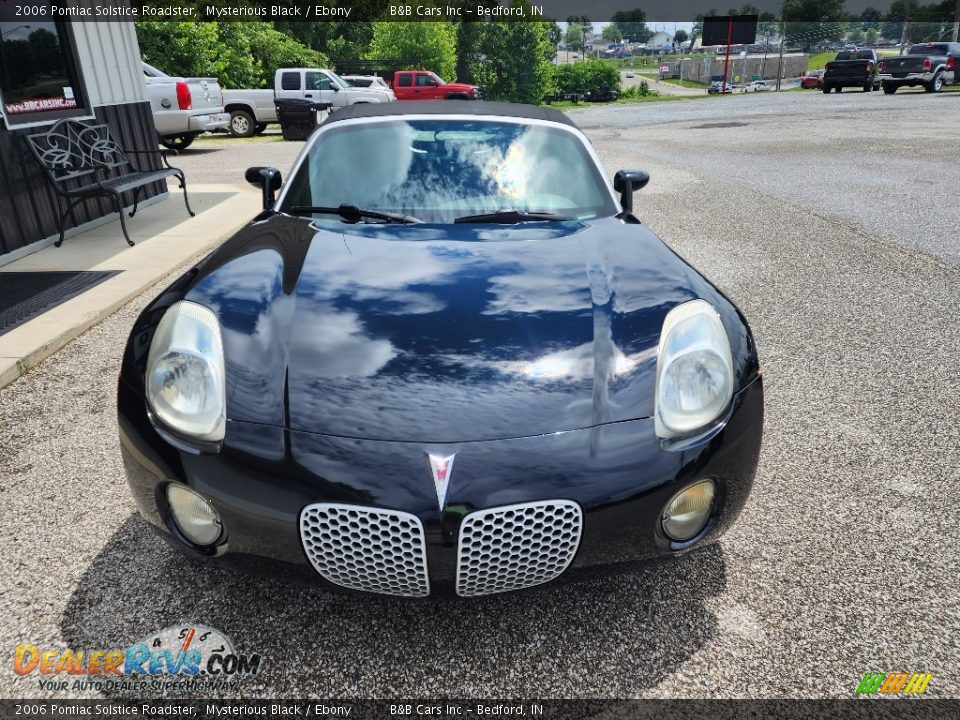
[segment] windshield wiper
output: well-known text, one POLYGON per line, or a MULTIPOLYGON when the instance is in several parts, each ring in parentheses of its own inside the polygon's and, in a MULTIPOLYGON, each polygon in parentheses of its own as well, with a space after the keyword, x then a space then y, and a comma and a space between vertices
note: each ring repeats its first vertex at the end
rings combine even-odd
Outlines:
POLYGON ((290 214, 297 215, 320 214, 333 214, 338 215, 349 222, 355 223, 364 218, 380 220, 389 223, 407 224, 423 222, 416 218, 409 215, 365 209, 349 204, 342 204, 336 207, 312 206, 294 206, 285 211, 290 214))
POLYGON ((572 220, 572 217, 548 212, 540 212, 524 211, 513 209, 507 209, 494 212, 458 217, 453 222, 458 223, 501 223, 506 224, 539 221, 555 221, 572 220))

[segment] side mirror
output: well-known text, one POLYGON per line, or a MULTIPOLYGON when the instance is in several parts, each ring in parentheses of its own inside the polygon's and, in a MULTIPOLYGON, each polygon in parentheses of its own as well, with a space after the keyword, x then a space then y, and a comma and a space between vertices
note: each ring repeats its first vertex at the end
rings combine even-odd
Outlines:
POLYGON ((433 87, 437 87, 439 86, 438 82, 434 79, 432 78, 428 78, 427 83, 427 85, 433 87))
POLYGON ((262 189, 263 207, 266 211, 273 208, 275 200, 275 194, 280 188, 282 184, 282 177, 280 171, 274 167, 267 167, 255 166, 247 169, 245 173, 245 178, 247 182, 262 189))
POLYGON ((625 170, 617 171, 614 178, 614 190, 620 193, 620 200, 622 209, 627 212, 632 212, 633 206, 633 193, 641 189, 646 186, 650 179, 650 175, 646 172, 641 170, 625 170))
POLYGON ((335 84, 331 86, 331 89, 335 92, 339 92, 341 88, 337 85, 336 86, 335 84))

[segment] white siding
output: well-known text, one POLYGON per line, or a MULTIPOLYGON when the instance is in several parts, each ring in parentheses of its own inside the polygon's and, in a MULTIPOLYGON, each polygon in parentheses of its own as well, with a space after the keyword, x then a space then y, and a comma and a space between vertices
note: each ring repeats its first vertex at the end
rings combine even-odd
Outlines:
MULTIPOLYGON (((81 69, 92 106, 114 105, 145 101, 147 96, 141 64, 140 53, 133 22, 75 22, 70 24, 76 43, 81 69)), ((82 0, 82 4, 91 4, 89 0, 82 0)))

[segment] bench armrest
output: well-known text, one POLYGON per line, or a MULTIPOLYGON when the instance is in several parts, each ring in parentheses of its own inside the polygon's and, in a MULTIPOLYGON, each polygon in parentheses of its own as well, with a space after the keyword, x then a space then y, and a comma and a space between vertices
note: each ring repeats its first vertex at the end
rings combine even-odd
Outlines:
MULTIPOLYGON (((123 149, 123 152, 128 155, 153 156, 159 155, 164 165, 168 168, 173 169, 177 169, 170 164, 168 157, 169 154, 177 155, 177 150, 173 149, 167 149, 163 150, 159 149, 147 150, 141 150, 123 149)), ((134 168, 139 171, 139 167, 134 168)))

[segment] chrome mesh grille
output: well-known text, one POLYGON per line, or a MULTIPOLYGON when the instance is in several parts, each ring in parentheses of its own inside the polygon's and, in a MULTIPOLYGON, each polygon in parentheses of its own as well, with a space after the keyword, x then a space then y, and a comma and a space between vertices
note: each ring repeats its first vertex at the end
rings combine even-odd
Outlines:
POLYGON ((300 525, 301 538, 308 558, 319 574, 332 583, 355 590, 403 596, 427 596, 429 592, 424 531, 420 520, 409 513, 343 504, 321 503, 308 506, 301 512, 300 525))
POLYGON ((553 580, 565 570, 574 557, 580 540, 582 525, 582 513, 578 504, 567 500, 551 500, 505 506, 471 513, 464 518, 460 527, 456 590, 459 596, 475 596, 502 592, 529 587, 553 580))

